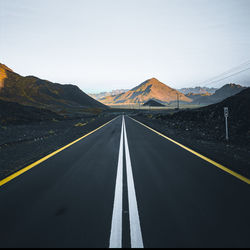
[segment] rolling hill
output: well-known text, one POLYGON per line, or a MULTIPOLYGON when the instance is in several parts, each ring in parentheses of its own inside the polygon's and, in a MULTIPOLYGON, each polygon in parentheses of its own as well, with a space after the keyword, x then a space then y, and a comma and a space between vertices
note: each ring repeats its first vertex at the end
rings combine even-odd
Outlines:
POLYGON ((36 77, 32 76, 23 77, 14 72, 4 65, 0 63, 0 100, 18 103, 22 105, 48 109, 53 110, 58 110, 66 108, 107 108, 106 106, 95 100, 80 90, 77 86, 73 85, 64 85, 40 79, 36 77))
POLYGON ((152 99, 162 103, 169 103, 177 100, 177 95, 179 95, 179 97, 180 101, 189 103, 193 101, 192 100, 184 95, 184 94, 176 90, 171 88, 158 80, 155 77, 144 82, 138 86, 124 93, 117 95, 110 96, 100 99, 100 103, 101 102, 107 105, 123 105, 140 103, 144 103, 152 99))

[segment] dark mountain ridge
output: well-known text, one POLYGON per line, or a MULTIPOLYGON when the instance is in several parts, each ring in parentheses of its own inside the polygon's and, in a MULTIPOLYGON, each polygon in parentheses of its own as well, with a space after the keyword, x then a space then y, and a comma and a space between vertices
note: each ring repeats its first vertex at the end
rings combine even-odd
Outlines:
MULTIPOLYGON (((193 99, 193 103, 196 104, 203 104, 207 105, 215 103, 218 103, 226 99, 227 98, 239 93, 243 90, 247 88, 240 85, 235 84, 231 83, 232 84, 227 84, 225 85, 221 88, 217 90, 216 91, 213 95, 204 95, 206 96, 201 95, 200 97, 194 96, 193 99)), ((191 98, 193 97, 191 95, 187 95, 191 98)))
POLYGON ((66 108, 107 108, 106 106, 95 100, 80 90, 77 86, 73 85, 64 85, 40 79, 36 77, 32 76, 23 77, 12 71, 2 64, 0 64, 0 68, 3 73, 2 82, 2 88, 0 88, 0 99, 5 101, 18 103, 22 105, 31 106, 48 109, 55 110, 66 108))

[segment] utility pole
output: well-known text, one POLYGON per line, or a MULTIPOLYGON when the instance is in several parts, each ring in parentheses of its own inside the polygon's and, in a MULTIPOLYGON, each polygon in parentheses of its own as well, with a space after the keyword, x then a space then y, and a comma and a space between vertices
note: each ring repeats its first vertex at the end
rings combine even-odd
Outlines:
POLYGON ((225 107, 224 110, 225 121, 226 129, 226 140, 229 141, 229 136, 228 127, 228 123, 229 111, 228 107, 225 107))
POLYGON ((177 110, 181 109, 180 108, 179 97, 179 93, 177 91, 177 110))

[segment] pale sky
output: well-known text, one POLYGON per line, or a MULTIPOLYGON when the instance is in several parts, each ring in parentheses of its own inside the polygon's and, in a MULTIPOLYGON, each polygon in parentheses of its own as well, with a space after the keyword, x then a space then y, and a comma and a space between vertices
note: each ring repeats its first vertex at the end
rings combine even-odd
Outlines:
MULTIPOLYGON (((21 75, 34 75, 54 82, 76 84, 85 92, 96 92, 124 88, 132 88, 147 79, 154 77, 174 88, 195 86, 227 70, 250 60, 250 0, 0 0, 0 61, 8 66, 21 75)), ((242 74, 244 84, 250 86, 250 70, 242 74)), ((250 63, 238 69, 250 68, 250 63)), ((214 83, 210 86, 219 86, 223 83, 214 83)), ((230 81, 235 79, 226 79, 230 81)))

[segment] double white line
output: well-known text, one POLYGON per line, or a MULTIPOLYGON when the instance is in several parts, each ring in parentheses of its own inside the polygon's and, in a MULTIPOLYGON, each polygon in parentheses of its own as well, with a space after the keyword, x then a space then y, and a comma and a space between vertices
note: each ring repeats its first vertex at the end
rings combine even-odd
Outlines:
POLYGON ((122 120, 121 136, 119 152, 118 167, 117 173, 115 193, 112 223, 110 241, 110 248, 122 248, 122 228, 123 222, 122 224, 123 212, 123 168, 124 164, 123 159, 123 150, 125 145, 126 168, 127 176, 128 197, 129 207, 130 232, 131 244, 131 248, 144 248, 143 243, 138 210, 133 176, 130 156, 128 144, 126 128, 125 121, 123 115, 122 120))

